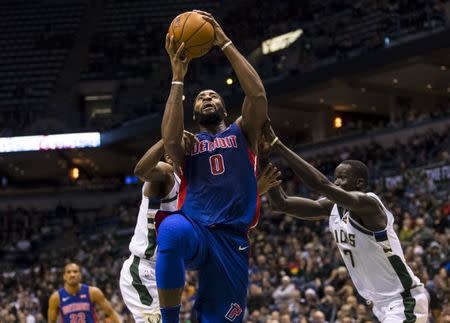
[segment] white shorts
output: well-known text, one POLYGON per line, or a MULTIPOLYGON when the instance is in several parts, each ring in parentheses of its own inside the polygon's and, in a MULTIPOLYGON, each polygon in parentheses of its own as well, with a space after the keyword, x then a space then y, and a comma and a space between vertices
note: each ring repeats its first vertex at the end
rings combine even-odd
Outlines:
POLYGON ((137 323, 161 323, 160 306, 157 292, 155 270, 155 262, 132 255, 124 262, 120 275, 120 288, 124 302, 132 314, 137 323))
POLYGON ((421 285, 410 290, 409 293, 403 293, 403 297, 393 300, 384 304, 374 304, 373 312, 382 323, 393 323, 404 322, 411 323, 415 322, 420 323, 427 323, 429 303, 427 294, 423 286, 421 285))

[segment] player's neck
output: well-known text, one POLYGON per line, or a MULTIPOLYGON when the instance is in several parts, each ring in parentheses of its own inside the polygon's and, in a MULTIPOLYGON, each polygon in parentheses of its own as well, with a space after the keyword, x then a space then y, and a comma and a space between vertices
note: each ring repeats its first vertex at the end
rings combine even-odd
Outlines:
POLYGON ((220 123, 213 125, 204 126, 202 125, 199 126, 201 132, 207 132, 214 135, 222 132, 226 129, 226 125, 224 121, 221 121, 220 123))
POLYGON ((76 295, 78 293, 81 288, 81 282, 80 284, 73 286, 68 285, 66 284, 65 283, 64 288, 69 294, 76 295))

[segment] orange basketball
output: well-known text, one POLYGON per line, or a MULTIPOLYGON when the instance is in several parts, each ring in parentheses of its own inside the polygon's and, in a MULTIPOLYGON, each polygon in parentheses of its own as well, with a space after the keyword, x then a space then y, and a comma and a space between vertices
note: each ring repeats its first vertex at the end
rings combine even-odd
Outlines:
POLYGON ((176 42, 176 48, 183 42, 185 43, 184 53, 189 58, 196 58, 205 55, 212 47, 215 35, 213 26, 210 23, 203 19, 201 15, 195 12, 185 12, 179 15, 172 21, 168 32, 171 37, 173 35, 176 42))

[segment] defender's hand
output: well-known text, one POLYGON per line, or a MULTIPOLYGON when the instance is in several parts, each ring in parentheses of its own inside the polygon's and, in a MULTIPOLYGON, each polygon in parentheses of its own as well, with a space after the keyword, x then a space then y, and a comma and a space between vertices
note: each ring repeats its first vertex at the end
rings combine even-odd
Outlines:
POLYGON ((192 133, 185 130, 184 130, 183 134, 183 138, 185 151, 185 155, 189 155, 190 154, 195 143, 199 143, 199 141, 197 137, 192 133))
POLYGON ((199 14, 203 16, 202 17, 214 27, 215 34, 215 38, 213 44, 217 46, 221 47, 225 44, 230 41, 219 24, 210 13, 203 11, 199 10, 195 10, 193 11, 199 14))
POLYGON ((264 169, 262 173, 258 176, 257 184, 258 192, 261 195, 267 192, 268 190, 281 184, 282 181, 277 179, 280 175, 281 177, 281 173, 273 164, 269 163, 264 169))
POLYGON ((167 52, 169 56, 171 63, 173 77, 173 81, 183 81, 188 69, 188 65, 191 60, 184 55, 184 49, 185 45, 184 42, 176 49, 176 42, 174 36, 170 36, 167 32, 165 46, 167 52))

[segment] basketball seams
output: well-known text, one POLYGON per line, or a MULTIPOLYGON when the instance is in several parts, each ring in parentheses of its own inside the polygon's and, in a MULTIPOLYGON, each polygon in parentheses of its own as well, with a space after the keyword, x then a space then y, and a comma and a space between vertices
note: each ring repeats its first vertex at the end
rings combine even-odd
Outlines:
POLYGON ((171 26, 170 26, 172 30, 172 34, 176 40, 176 37, 174 27, 174 23, 171 23, 171 26))
POLYGON ((181 42, 182 37, 183 39, 184 28, 186 24, 187 20, 188 22, 189 16, 194 12, 189 12, 189 13, 185 19, 185 20, 183 24, 179 40, 176 41, 181 42))
MULTIPOLYGON (((193 49, 197 47, 206 46, 210 43, 212 43, 215 41, 213 40, 209 41, 209 42, 197 45, 191 46, 187 49, 185 49, 185 51, 193 55, 197 55, 199 53, 197 52, 193 52, 188 49, 193 49)), ((206 51, 204 50, 200 51, 203 53, 206 51)), ((209 51, 209 48, 208 49, 209 51)))
POLYGON ((169 27, 169 33, 173 34, 177 47, 183 42, 185 43, 185 48, 184 50, 188 57, 193 58, 202 56, 210 50, 214 41, 214 29, 212 24, 204 26, 209 22, 204 19, 199 18, 197 14, 191 11, 192 12, 186 12, 180 15, 181 17, 182 23, 175 24, 174 22, 177 17, 174 19, 169 27), (176 32, 179 34, 177 38, 176 32), (192 13, 192 20, 188 20, 191 18, 192 13), (189 25, 185 27, 187 23, 189 25))
POLYGON ((201 46, 208 45, 206 44, 213 43, 214 41, 214 39, 213 39, 211 40, 210 40, 206 42, 194 45, 189 46, 188 48, 196 47, 201 46))
MULTIPOLYGON (((186 45, 188 41, 194 36, 195 36, 195 34, 201 30, 207 21, 205 21, 191 34, 192 35, 183 42, 185 43, 186 45)), ((192 47, 194 46, 190 46, 188 48, 192 47)))

